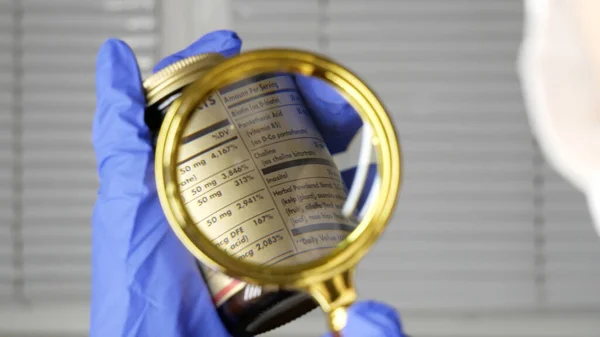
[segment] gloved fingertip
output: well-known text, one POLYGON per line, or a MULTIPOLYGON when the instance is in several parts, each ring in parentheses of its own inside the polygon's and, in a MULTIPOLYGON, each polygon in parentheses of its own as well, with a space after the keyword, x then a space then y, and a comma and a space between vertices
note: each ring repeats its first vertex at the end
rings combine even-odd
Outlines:
POLYGON ((325 103, 334 104, 349 104, 347 101, 334 86, 328 83, 321 79, 312 77, 304 76, 297 76, 297 83, 299 88, 302 92, 313 96, 321 101, 325 103))
POLYGON ((349 309, 350 315, 355 314, 363 316, 367 316, 375 314, 379 316, 380 314, 394 321, 399 321, 399 314, 395 308, 385 303, 373 300, 364 301, 358 302, 349 309))
POLYGON ((157 72, 171 64, 191 56, 206 53, 220 53, 226 57, 230 57, 236 55, 241 51, 242 41, 235 31, 229 30, 216 30, 203 36, 185 48, 163 59, 153 68, 153 72, 157 72))
POLYGON ((115 64, 118 62, 128 62, 132 61, 135 62, 135 57, 134 53, 132 49, 127 43, 122 40, 115 38, 110 38, 105 41, 100 47, 97 54, 96 63, 96 67, 103 67, 109 65, 115 64))
POLYGON ((125 73, 129 75, 134 74, 137 78, 127 82, 133 82, 140 81, 139 75, 139 71, 135 54, 129 45, 120 39, 112 38, 104 42, 100 47, 97 55, 96 64, 96 92, 98 100, 101 101, 104 99, 104 95, 110 93, 106 88, 110 87, 115 78, 121 77, 125 73))
POLYGON ((348 324, 343 331, 361 331, 363 335, 374 336, 393 336, 400 337, 404 336, 403 329, 401 324, 400 317, 396 309, 384 303, 373 301, 364 301, 354 304, 348 311, 348 324))
POLYGON ((303 76, 296 76, 296 81, 298 89, 304 98, 305 102, 322 134, 330 152, 334 154, 345 151, 353 138, 362 126, 362 119, 347 99, 334 87, 323 80, 311 77, 303 76))
POLYGON ((238 54, 241 51, 242 41, 238 34, 231 30, 218 30, 208 35, 216 35, 221 41, 221 45, 218 50, 218 51, 226 57, 231 57, 238 54))
POLYGON ((122 51, 122 50, 131 52, 132 51, 130 46, 124 41, 118 38, 108 38, 100 47, 98 53, 99 58, 106 55, 111 54, 116 51, 122 51))
POLYGON ((96 110, 92 127, 92 141, 96 150, 99 162, 125 147, 146 142, 139 137, 145 137, 147 133, 144 121, 145 98, 142 83, 141 75, 134 52, 125 42, 117 39, 109 39, 99 48, 96 67, 96 110))

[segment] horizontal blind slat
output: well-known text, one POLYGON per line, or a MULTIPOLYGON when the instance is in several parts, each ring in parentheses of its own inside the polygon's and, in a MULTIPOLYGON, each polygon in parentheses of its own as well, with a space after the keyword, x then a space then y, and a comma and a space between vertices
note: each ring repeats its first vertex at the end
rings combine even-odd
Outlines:
POLYGON ((232 8, 236 18, 235 23, 246 20, 250 18, 259 18, 284 17, 292 19, 299 17, 303 17, 314 18, 318 16, 320 8, 319 7, 319 0, 287 1, 257 0, 250 1, 238 0, 234 0, 232 8))
POLYGON ((140 12, 152 16, 155 8, 155 0, 141 0, 119 1, 74 0, 54 0, 50 2, 43 0, 21 0, 21 6, 25 13, 40 12, 49 14, 53 13, 86 14, 117 13, 140 12))
MULTIPOLYGON (((55 75, 61 75, 65 70, 73 72, 79 72, 93 75, 93 69, 95 69, 96 60, 99 44, 96 47, 88 50, 76 50, 78 57, 73 57, 73 51, 67 51, 60 49, 44 50, 42 54, 34 52, 23 55, 21 59, 24 68, 31 70, 32 75, 41 73, 55 75)), ((142 71, 148 71, 154 64, 153 55, 141 53, 137 52, 136 57, 139 65, 142 71)), ((33 76, 28 74, 24 74, 24 76, 33 76)))
POLYGON ((121 32, 131 30, 138 32, 153 32, 156 28, 156 22, 153 18, 143 14, 127 13, 118 14, 114 13, 107 15, 99 15, 96 13, 88 13, 80 15, 76 15, 61 13, 50 15, 46 12, 37 12, 30 13, 26 12, 21 20, 23 27, 23 33, 28 34, 35 35, 39 34, 43 36, 47 34, 64 34, 77 35, 84 34, 87 36, 96 32, 101 28, 103 36, 115 32, 121 32))
MULTIPOLYGON (((516 15, 521 15, 521 2, 518 0, 506 0, 502 2, 474 0, 454 0, 450 2, 443 0, 372 0, 367 3, 361 0, 329 0, 330 8, 329 15, 333 15, 346 12, 351 13, 366 11, 385 13, 396 11, 404 11, 413 15, 422 17, 427 15, 448 14, 454 13, 463 14, 469 14, 485 12, 488 13, 498 13, 499 18, 506 20, 516 15)), ((470 15, 470 17, 476 17, 476 15, 470 15)))
POLYGON ((355 21, 329 21, 325 27, 324 30, 331 39, 342 40, 349 40, 369 38, 387 39, 391 41, 399 39, 406 40, 421 40, 425 39, 438 40, 442 38, 451 39, 470 39, 481 40, 493 38, 504 37, 508 35, 513 36, 520 33, 520 21, 516 19, 512 21, 508 20, 496 21, 483 25, 478 22, 460 20, 447 22, 443 25, 435 25, 423 24, 416 28, 414 22, 391 17, 390 19, 382 18, 376 26, 367 21, 353 20, 355 21))
POLYGON ((15 218, 14 205, 14 167, 15 163, 14 150, 14 112, 15 104, 13 96, 15 89, 14 67, 15 63, 15 49, 14 9, 12 1, 0 1, 0 142, 1 146, 0 151, 0 303, 11 303, 17 274, 14 235, 15 218))

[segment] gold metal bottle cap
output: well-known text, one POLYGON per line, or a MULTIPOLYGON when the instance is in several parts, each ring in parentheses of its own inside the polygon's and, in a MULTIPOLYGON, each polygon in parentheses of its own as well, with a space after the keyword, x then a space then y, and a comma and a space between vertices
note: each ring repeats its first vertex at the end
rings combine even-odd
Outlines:
POLYGON ((179 61, 168 66, 159 71, 148 78, 143 82, 143 86, 146 96, 147 106, 153 105, 174 92, 195 81, 208 70, 226 59, 225 56, 218 53, 206 53, 192 56, 179 61))

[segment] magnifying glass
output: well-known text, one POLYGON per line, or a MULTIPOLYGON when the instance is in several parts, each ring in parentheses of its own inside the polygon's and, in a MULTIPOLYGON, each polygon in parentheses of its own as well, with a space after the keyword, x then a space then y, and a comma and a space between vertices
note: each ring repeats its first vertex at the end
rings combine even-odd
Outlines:
POLYGON ((195 257, 211 269, 247 283, 277 289, 299 290, 311 294, 327 315, 331 331, 338 333, 346 326, 348 308, 357 298, 353 280, 355 266, 380 236, 392 215, 401 184, 401 160, 399 143, 392 123, 382 103, 363 81, 343 66, 327 58, 310 52, 287 49, 266 49, 246 52, 215 65, 199 79, 187 86, 170 106, 159 132, 156 148, 156 177, 159 196, 168 220, 178 237, 195 257), (326 88, 335 91, 354 108, 362 123, 362 137, 355 157, 356 169, 347 170, 332 155, 332 143, 343 137, 340 118, 336 111, 316 111, 323 106, 315 92, 326 88))

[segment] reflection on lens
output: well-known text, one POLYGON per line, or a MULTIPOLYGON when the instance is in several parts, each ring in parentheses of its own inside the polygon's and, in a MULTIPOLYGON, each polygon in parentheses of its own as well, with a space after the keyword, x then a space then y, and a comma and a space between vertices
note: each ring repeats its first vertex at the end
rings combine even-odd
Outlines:
POLYGON ((233 84, 214 92, 198 107, 186 126, 179 151, 178 166, 179 187, 187 212, 198 227, 216 245, 238 259, 265 266, 299 264, 323 257, 349 234, 358 225, 354 217, 342 217, 342 210, 348 195, 348 189, 324 139, 326 139, 319 128, 307 106, 319 106, 314 97, 300 91, 296 78, 286 73, 260 75, 233 84))

